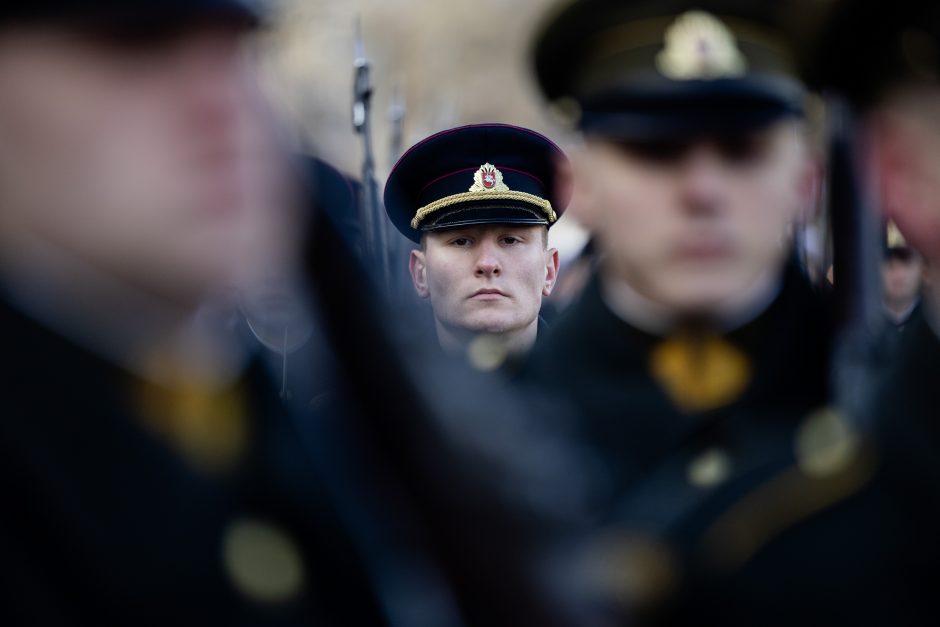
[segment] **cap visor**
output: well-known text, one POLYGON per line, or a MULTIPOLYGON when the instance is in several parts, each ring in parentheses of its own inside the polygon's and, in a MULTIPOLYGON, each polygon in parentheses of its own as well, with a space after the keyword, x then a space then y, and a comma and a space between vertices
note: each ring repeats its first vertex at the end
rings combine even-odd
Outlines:
POLYGON ((549 225, 548 219, 540 211, 524 207, 503 205, 487 206, 474 205, 470 207, 459 207, 442 211, 420 226, 422 231, 436 231, 464 226, 492 224, 536 225, 549 225))
POLYGON ((803 90, 790 81, 748 80, 715 80, 665 84, 656 82, 641 88, 634 85, 628 90, 610 92, 586 101, 580 127, 585 133, 602 135, 623 139, 640 139, 675 138, 709 134, 718 135, 747 132, 761 129, 785 118, 803 116, 803 90))

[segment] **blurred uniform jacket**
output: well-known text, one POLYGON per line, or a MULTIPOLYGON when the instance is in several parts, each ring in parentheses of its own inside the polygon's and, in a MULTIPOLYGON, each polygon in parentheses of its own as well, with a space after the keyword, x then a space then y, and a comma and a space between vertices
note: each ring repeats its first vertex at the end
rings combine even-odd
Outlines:
MULTIPOLYGON (((770 305, 754 319, 718 338, 744 359, 746 380, 739 393, 723 404, 702 410, 681 409, 651 370, 655 354, 669 338, 656 337, 635 328, 614 314, 603 300, 599 278, 594 276, 579 299, 563 314, 531 356, 523 380, 569 404, 580 425, 580 435, 606 473, 605 496, 595 512, 600 537, 639 537, 664 546, 675 561, 677 579, 687 577, 693 554, 700 551, 710 529, 731 506, 795 462, 795 440, 801 423, 829 401, 831 334, 826 305, 793 263, 785 270, 779 293, 770 305)), ((674 604, 675 598, 667 595, 658 609, 674 604)), ((646 611, 641 602, 632 602, 631 611, 646 611)))
POLYGON ((902 336, 892 367, 877 382, 873 405, 874 427, 869 433, 831 437, 817 449, 816 457, 823 464, 798 462, 721 505, 721 523, 712 528, 712 540, 719 537, 738 550, 726 552, 723 564, 703 550, 691 561, 681 591, 668 611, 657 616, 655 624, 682 625, 709 623, 736 625, 850 624, 855 625, 933 625, 937 623, 936 589, 940 581, 940 539, 936 533, 940 520, 940 425, 937 421, 937 390, 940 383, 940 341, 922 316, 916 316, 902 336))
POLYGON ((892 359, 898 349, 903 337, 908 333, 910 329, 917 326, 919 320, 923 319, 924 315, 923 310, 923 303, 918 300, 907 314, 900 319, 887 315, 885 316, 884 341, 884 350, 887 359, 892 359))
POLYGON ((5 303, 0 303, 0 342, 4 345, 2 419, 0 423, 0 490, 4 508, 0 521, 0 623, 11 625, 144 625, 273 624, 374 625, 383 623, 355 548, 328 492, 323 475, 305 445, 317 423, 291 421, 257 363, 222 396, 239 399, 229 409, 246 416, 247 446, 235 463, 218 472, 197 468, 158 434, 161 415, 152 423, 145 418, 166 394, 24 316, 5 303))
MULTIPOLYGON (((705 412, 681 412, 650 373, 650 354, 662 340, 641 332, 614 315, 603 302, 597 278, 536 351, 525 376, 544 390, 562 387, 560 401, 570 402, 582 426, 581 436, 608 473, 607 497, 597 509, 596 531, 585 540, 589 551, 612 553, 616 542, 654 547, 669 575, 657 580, 655 593, 637 593, 625 583, 612 585, 617 602, 608 597, 600 604, 635 625, 935 624, 937 612, 932 591, 938 581, 940 505, 940 438, 936 413, 940 368, 940 342, 921 315, 914 318, 902 338, 894 366, 875 382, 873 414, 877 424, 870 434, 852 430, 851 421, 826 405, 835 381, 827 307, 792 264, 786 271, 783 288, 772 304, 756 319, 724 336, 745 354, 752 366, 749 385, 730 404, 705 412)), ((626 583, 631 566, 623 560, 613 570, 626 583)))
MULTIPOLYGON (((740 471, 759 461, 737 458, 757 442, 771 446, 779 437, 785 448, 799 419, 827 402, 830 336, 824 304, 797 269, 788 266, 780 292, 770 306, 756 318, 722 337, 746 357, 748 382, 742 391, 727 403, 705 411, 682 411, 651 372, 651 355, 664 340, 633 327, 613 313, 603 301, 599 279, 594 276, 581 297, 560 318, 534 352, 524 377, 540 386, 560 388, 571 401, 580 418, 583 434, 609 469, 611 506, 633 491, 666 461, 678 454, 686 462, 716 447, 724 451, 740 471)), ((685 465, 679 464, 680 475, 671 479, 685 483, 685 465)), ((687 513, 682 506, 675 512, 678 523, 687 513)))

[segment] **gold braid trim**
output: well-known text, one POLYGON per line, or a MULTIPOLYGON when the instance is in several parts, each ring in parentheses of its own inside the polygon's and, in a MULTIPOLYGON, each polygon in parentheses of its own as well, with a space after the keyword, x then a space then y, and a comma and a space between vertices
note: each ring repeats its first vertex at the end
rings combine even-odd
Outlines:
POLYGON ((544 212, 550 225, 556 221, 557 217, 549 201, 529 193, 517 191, 493 192, 474 192, 459 193, 442 198, 418 209, 414 218, 411 222, 411 228, 418 229, 421 222, 429 215, 443 208, 467 201, 509 200, 526 202, 536 206, 544 212))

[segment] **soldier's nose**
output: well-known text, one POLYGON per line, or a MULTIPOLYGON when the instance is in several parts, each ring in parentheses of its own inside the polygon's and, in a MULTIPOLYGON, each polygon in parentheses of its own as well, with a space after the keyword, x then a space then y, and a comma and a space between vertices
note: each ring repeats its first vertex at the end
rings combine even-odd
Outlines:
POLYGON ((499 261, 492 248, 488 245, 484 244, 482 248, 476 264, 476 274, 479 276, 498 276, 501 272, 501 267, 499 261))
POLYGON ((723 174, 721 163, 710 154, 695 154, 690 157, 685 166, 681 188, 688 207, 697 211, 710 211, 720 207, 726 184, 723 174))
POLYGON ((489 275, 497 276, 501 273, 501 269, 498 263, 492 262, 482 262, 477 264, 476 274, 482 276, 491 276, 489 275))

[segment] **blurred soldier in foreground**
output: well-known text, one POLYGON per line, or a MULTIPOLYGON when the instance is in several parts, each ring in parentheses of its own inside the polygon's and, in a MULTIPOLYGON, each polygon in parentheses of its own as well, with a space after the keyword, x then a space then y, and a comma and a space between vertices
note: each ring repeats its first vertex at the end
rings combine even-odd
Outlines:
MULTIPOLYGON (((257 344, 279 383, 280 397, 298 412, 308 415, 313 406, 323 402, 336 382, 332 381, 328 357, 324 354, 326 343, 317 323, 308 283, 309 276, 305 276, 297 255, 298 247, 284 241, 271 243, 269 254, 263 259, 255 260, 239 287, 239 327, 251 346, 257 344)), ((337 170, 319 157, 299 157, 297 165, 299 172, 315 190, 309 210, 321 221, 326 220, 336 228, 336 234, 347 244, 344 249, 351 257, 360 246, 356 182, 337 170)), ((317 228, 315 223, 304 225, 306 230, 317 228)))
MULTIPOLYGON (((389 311, 372 303, 375 290, 358 269, 340 228, 318 211, 303 262, 311 277, 309 302, 294 304, 283 334, 263 334, 274 347, 301 343, 309 330, 327 344, 315 357, 329 368, 331 402, 308 417, 287 413, 257 356, 248 355, 222 320, 235 303, 217 303, 216 295, 253 281, 268 269, 294 284, 301 236, 309 232, 295 212, 303 194, 275 142, 254 86, 247 39, 259 16, 236 0, 109 3, 73 1, 0 11, 0 332, 2 339, 3 419, 0 423, 0 486, 5 506, 0 522, 0 622, 5 624, 276 625, 549 625, 563 622, 535 581, 523 546, 534 527, 509 518, 509 511, 524 518, 550 508, 560 517, 573 509, 563 498, 575 476, 515 405, 438 367, 413 378, 383 329, 389 311), (291 329, 310 307, 314 329, 291 329), (521 439, 536 452, 520 452, 521 439)), ((249 290, 242 304, 258 301, 249 290)))
MULTIPOLYGON (((598 508, 597 523, 601 528, 584 569, 599 587, 598 608, 635 619, 673 610, 692 571, 734 568, 768 539, 781 518, 801 514, 742 508, 723 518, 727 504, 753 497, 747 504, 771 497, 750 493, 795 462, 796 443, 808 424, 841 429, 839 418, 820 412, 829 402, 832 337, 826 306, 798 267, 787 230, 813 207, 816 178, 806 134, 806 94, 793 63, 803 39, 812 31, 813 7, 796 2, 772 6, 745 2, 664 2, 585 0, 555 13, 535 45, 535 68, 542 90, 561 110, 573 112, 586 146, 573 156, 575 196, 589 219, 600 255, 599 272, 532 355, 527 377, 541 387, 560 391, 579 413, 583 435, 608 473, 607 501, 598 508), (758 526, 750 516, 768 514, 767 527, 758 526)), ((812 504, 834 497, 811 475, 796 475, 779 489, 799 491, 812 504)))
POLYGON ((421 247, 411 252, 410 272, 417 295, 431 300, 438 339, 445 350, 463 354, 479 336, 487 336, 496 352, 517 358, 530 350, 541 332, 539 313, 543 297, 550 294, 558 274, 558 250, 548 248, 548 228, 560 217, 567 203, 556 191, 554 171, 565 158, 561 150, 548 139, 532 131, 507 125, 483 124, 457 128, 433 135, 409 149, 392 170, 385 191, 385 206, 396 228, 421 247))
MULTIPOLYGON (((582 567, 598 613, 653 624, 787 625, 800 624, 928 624, 937 618, 931 594, 937 579, 937 457, 935 411, 940 346, 925 325, 914 325, 900 353, 901 367, 885 380, 870 382, 881 389, 871 409, 881 430, 863 439, 840 413, 825 406, 846 363, 832 359, 827 309, 790 262, 784 227, 809 204, 812 178, 798 123, 802 90, 794 73, 800 50, 812 49, 827 3, 784 3, 771 7, 732 2, 618 3, 585 1, 557 17, 539 43, 536 62, 543 88, 551 98, 567 96, 580 106, 580 126, 587 138, 587 155, 574 161, 582 198, 590 198, 599 217, 598 241, 606 255, 598 280, 566 323, 559 323, 531 366, 536 380, 552 368, 571 367, 571 396, 582 411, 586 436, 610 471, 610 499, 599 515, 603 530, 588 543, 582 567)), ((815 62, 831 64, 831 80, 843 80, 847 67, 857 67, 860 85, 870 85, 870 68, 879 66, 885 51, 871 45, 891 8, 881 4, 865 32, 849 18, 841 35, 821 38, 833 48, 815 62)), ((910 226, 928 260, 937 258, 940 224, 929 192, 913 197, 907 184, 890 217, 910 226)), ((922 155, 906 183, 925 184, 937 152, 903 151, 904 156, 922 155)), ((935 24, 920 14, 911 24, 935 24)), ((858 5, 848 2, 845 16, 853 16, 858 5)), ((907 135, 920 146, 925 133, 907 135)))
MULTIPOLYGON (((751 494, 724 504, 720 520, 710 531, 713 541, 723 535, 747 549, 730 569, 701 568, 689 578, 676 623, 767 624, 935 625, 938 621, 936 590, 940 580, 940 542, 935 531, 940 523, 940 444, 937 419, 940 380, 940 295, 935 289, 940 259, 940 205, 936 191, 940 182, 940 100, 936 78, 940 73, 940 10, 924 3, 851 0, 836 3, 817 39, 808 69, 817 85, 849 105, 861 149, 849 156, 856 179, 857 211, 879 210, 873 219, 894 221, 907 244, 923 256, 926 280, 920 312, 909 319, 886 371, 871 383, 875 390, 865 416, 872 421, 870 432, 856 434, 832 421, 812 423, 801 429, 796 442, 797 463, 754 489, 751 494)), ((901 238, 892 236, 887 244, 897 246, 901 238)), ((888 285, 887 298, 896 296, 888 285)), ((831 168, 845 166, 833 160, 831 168)))
POLYGON ((0 11, 0 328, 4 350, 0 477, 5 506, 0 526, 0 622, 7 624, 377 624, 382 621, 356 549, 295 424, 282 412, 275 390, 222 325, 214 297, 243 274, 243 268, 290 246, 300 229, 289 209, 299 204, 261 108, 248 61, 245 39, 260 17, 245 4, 231 0, 117 3, 76 1, 7 6, 0 11))

